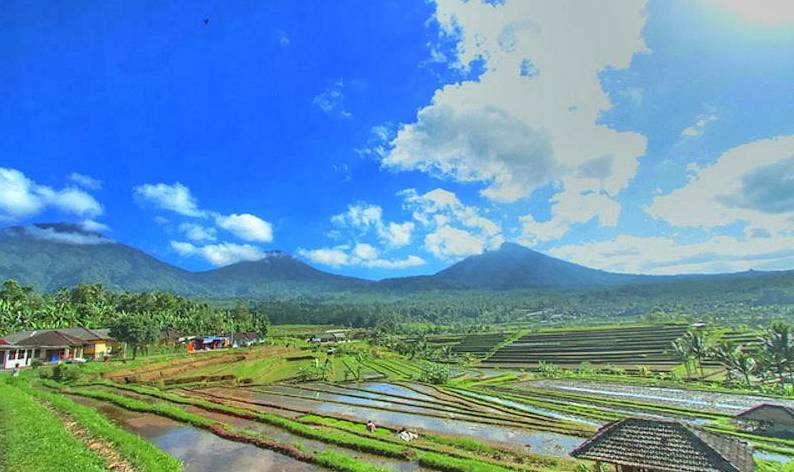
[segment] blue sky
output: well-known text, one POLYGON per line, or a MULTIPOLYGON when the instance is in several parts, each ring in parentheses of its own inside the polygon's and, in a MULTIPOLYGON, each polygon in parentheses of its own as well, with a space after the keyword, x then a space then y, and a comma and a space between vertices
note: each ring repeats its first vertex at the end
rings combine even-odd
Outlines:
POLYGON ((704 272, 794 268, 794 22, 794 7, 782 0, 620 1, 598 3, 530 1, 229 2, 61 2, 43 9, 29 2, 5 1, 0 26, 0 224, 75 221, 181 267, 198 270, 264 256, 269 249, 283 249, 325 270, 370 278, 432 273, 459 259, 513 241, 574 262, 615 271, 657 273, 704 272))

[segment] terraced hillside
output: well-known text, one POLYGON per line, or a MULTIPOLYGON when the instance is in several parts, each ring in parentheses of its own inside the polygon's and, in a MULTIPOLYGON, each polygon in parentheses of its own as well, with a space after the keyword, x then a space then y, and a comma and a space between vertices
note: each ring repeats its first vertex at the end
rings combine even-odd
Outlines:
POLYGON ((484 333, 436 336, 431 336, 427 338, 427 342, 433 347, 449 347, 452 353, 458 355, 469 355, 476 358, 483 358, 492 352, 497 346, 505 341, 513 333, 498 332, 500 333, 484 333))
MULTIPOLYGON (((483 361, 484 365, 508 367, 520 367, 535 368, 541 361, 567 367, 576 367, 583 363, 595 365, 612 365, 630 370, 636 369, 640 366, 647 366, 655 370, 671 370, 680 364, 671 351, 671 343, 679 337, 684 335, 689 327, 685 325, 672 325, 670 326, 651 326, 617 327, 581 330, 559 330, 526 334, 512 343, 501 348, 490 357, 483 361)), ((731 332, 723 335, 722 340, 751 345, 755 342, 755 337, 750 333, 731 332)))

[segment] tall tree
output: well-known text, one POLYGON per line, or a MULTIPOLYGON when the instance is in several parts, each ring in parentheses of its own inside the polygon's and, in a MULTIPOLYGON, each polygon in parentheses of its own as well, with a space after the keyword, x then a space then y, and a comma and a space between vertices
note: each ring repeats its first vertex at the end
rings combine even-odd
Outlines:
POLYGON ((137 357, 138 350, 144 350, 159 339, 160 331, 159 327, 153 322, 148 314, 124 314, 113 323, 110 329, 110 335, 120 341, 125 343, 133 348, 133 359, 137 357))
POLYGON ((764 348, 763 353, 764 365, 777 376, 781 386, 781 388, 785 388, 786 376, 794 386, 794 336, 791 325, 783 322, 774 322, 762 338, 764 348))

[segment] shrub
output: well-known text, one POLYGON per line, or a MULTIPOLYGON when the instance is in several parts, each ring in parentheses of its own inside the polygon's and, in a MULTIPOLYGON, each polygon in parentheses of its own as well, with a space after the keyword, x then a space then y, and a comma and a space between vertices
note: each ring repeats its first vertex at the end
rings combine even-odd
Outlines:
POLYGON ((418 381, 439 385, 447 383, 449 379, 449 370, 447 366, 429 362, 425 362, 422 366, 418 381))

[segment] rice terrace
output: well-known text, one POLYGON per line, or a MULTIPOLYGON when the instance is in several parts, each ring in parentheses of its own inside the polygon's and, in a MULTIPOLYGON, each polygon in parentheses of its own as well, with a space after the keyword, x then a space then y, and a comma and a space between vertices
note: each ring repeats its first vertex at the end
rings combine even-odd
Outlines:
MULTIPOLYGON (((590 470, 594 462, 571 457, 572 452, 606 425, 634 418, 679 424, 738 440, 754 448, 759 470, 777 470, 794 456, 794 436, 748 431, 735 416, 756 406, 771 403, 794 410, 794 398, 779 397, 774 389, 753 392, 725 386, 726 366, 713 359, 703 362, 704 376, 689 374, 671 352, 673 343, 694 330, 683 323, 504 331, 453 335, 407 336, 390 342, 426 343, 432 351, 448 356, 441 362, 429 362, 373 343, 366 331, 320 326, 334 335, 322 336, 311 326, 272 326, 270 337, 254 346, 145 356, 35 369, 2 382, 5 397, 71 425, 76 422, 81 433, 68 442, 79 448, 92 436, 114 453, 113 470, 255 470, 266 466, 282 470, 437 470, 441 471, 590 470), (398 434, 404 428, 418 436, 407 442, 398 434), (593 361, 578 361, 583 354, 593 361), (367 421, 377 425, 369 432, 367 421)), ((762 333, 695 329, 762 349, 762 333)), ((108 451, 88 449, 83 455, 100 469, 108 451)))
POLYGON ((794 472, 794 0, 158 0, 0 1, 0 472, 794 472))

